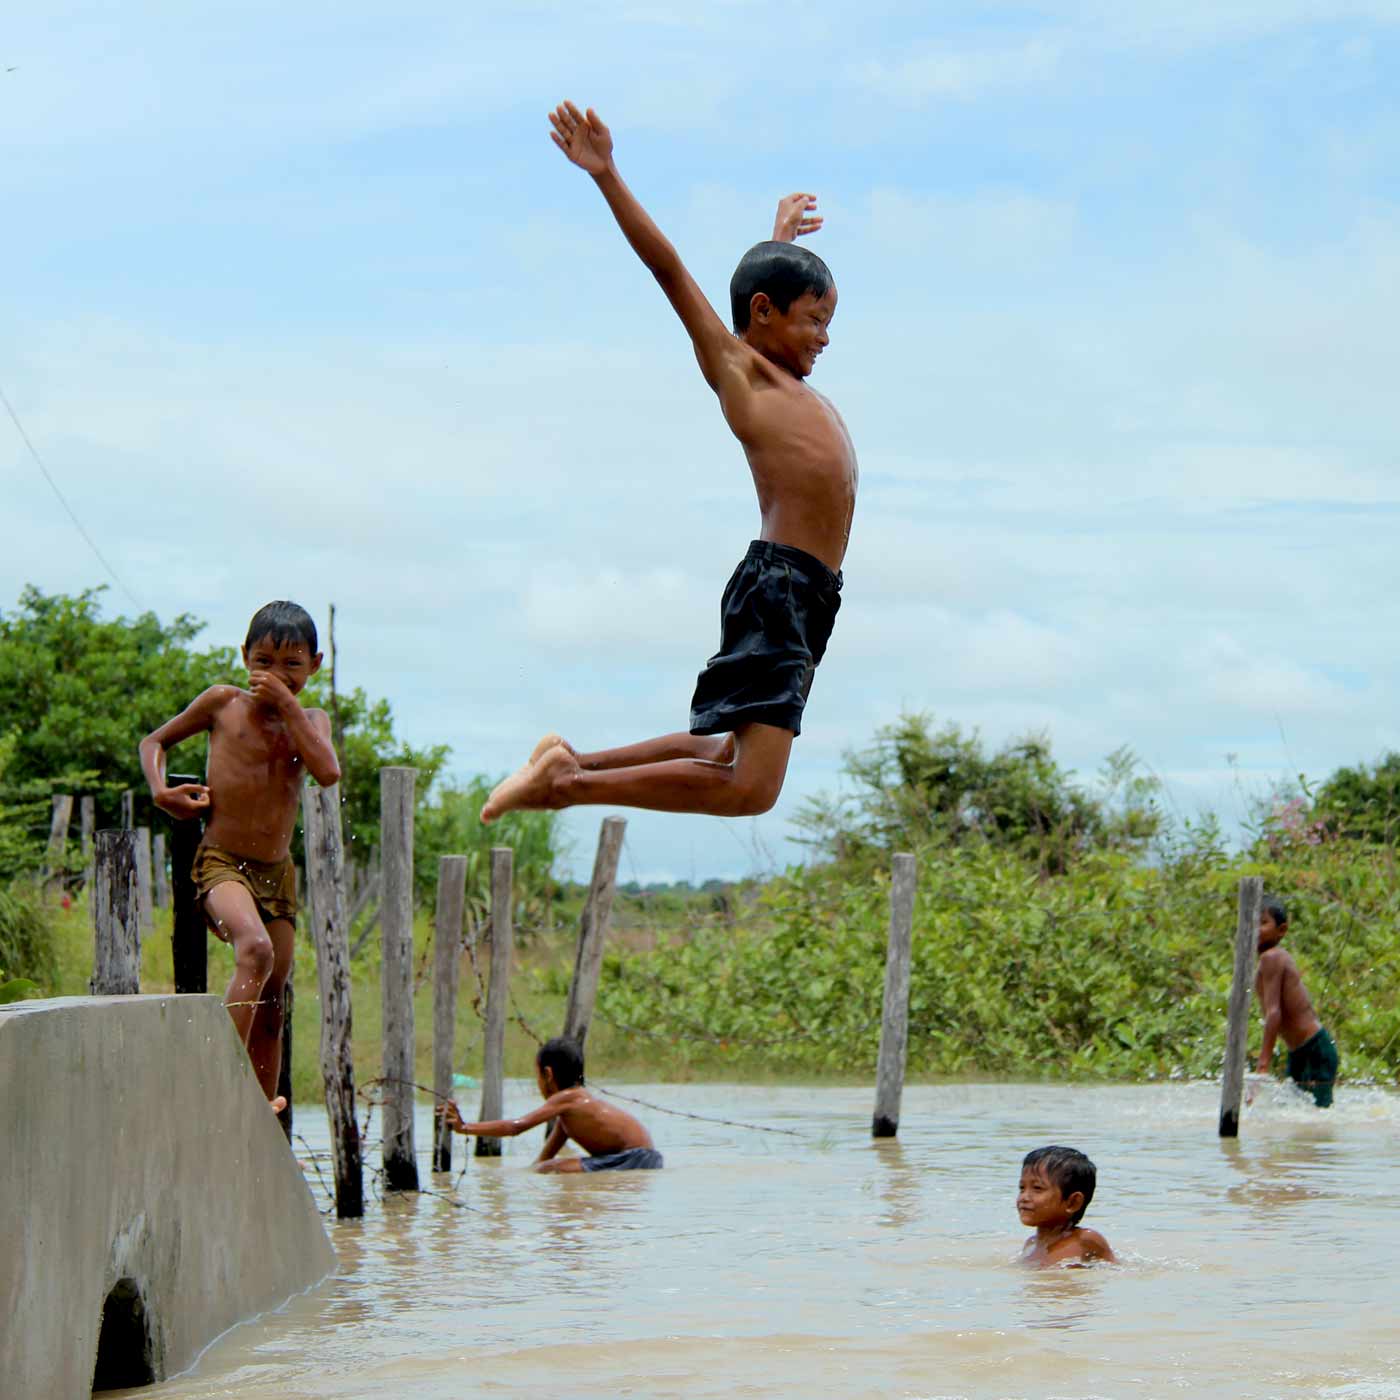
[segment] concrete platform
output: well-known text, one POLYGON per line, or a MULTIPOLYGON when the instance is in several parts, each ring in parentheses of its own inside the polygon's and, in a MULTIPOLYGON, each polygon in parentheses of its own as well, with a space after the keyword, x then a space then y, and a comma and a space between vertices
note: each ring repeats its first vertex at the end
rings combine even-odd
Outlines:
POLYGON ((336 1262, 321 1217, 218 997, 175 996, 77 997, 0 1006, 0 1393, 19 1400, 82 1400, 91 1395, 102 1335, 101 1380, 111 1387, 162 1379, 189 1366, 212 1340, 234 1324, 277 1306, 325 1278, 336 1262))

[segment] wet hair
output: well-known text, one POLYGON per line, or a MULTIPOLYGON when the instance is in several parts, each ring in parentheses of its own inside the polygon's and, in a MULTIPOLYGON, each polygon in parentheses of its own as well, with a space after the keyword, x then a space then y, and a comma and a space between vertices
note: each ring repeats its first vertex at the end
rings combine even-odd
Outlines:
POLYGON ((553 1071, 555 1085, 560 1091, 584 1083, 584 1058, 582 1049, 578 1042, 566 1037, 556 1037, 545 1042, 537 1051, 536 1062, 540 1070, 549 1069, 553 1071))
POLYGON ((303 642, 314 657, 317 651, 317 630, 313 619, 305 609, 292 602, 282 600, 270 602, 259 610, 250 621, 244 646, 250 648, 259 641, 269 640, 274 644, 293 642, 303 642))
POLYGON ((1077 1191, 1083 1193, 1083 1205, 1072 1218, 1071 1224, 1078 1225, 1093 1197, 1096 1184, 1096 1166, 1084 1153, 1069 1147, 1052 1145, 1033 1150, 1024 1157, 1022 1170, 1034 1170, 1059 1189, 1063 1198, 1077 1191))
POLYGON ((742 257, 731 279, 730 296, 733 327, 737 335, 749 328, 751 300, 756 293, 765 293, 778 311, 786 313, 794 301, 807 292, 820 299, 835 285, 832 274, 822 259, 805 248, 794 243, 767 241, 755 245, 742 257))
POLYGON ((1288 920, 1286 903, 1280 897, 1266 894, 1262 900, 1261 911, 1269 914, 1276 925, 1282 928, 1287 926, 1288 920))

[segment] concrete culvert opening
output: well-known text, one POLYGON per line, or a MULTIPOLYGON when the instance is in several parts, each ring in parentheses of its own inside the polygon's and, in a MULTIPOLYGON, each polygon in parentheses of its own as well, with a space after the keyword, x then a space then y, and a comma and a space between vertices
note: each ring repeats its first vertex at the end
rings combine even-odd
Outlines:
POLYGON ((92 1386, 94 1392, 149 1385, 155 1381, 150 1330, 144 1299, 134 1279, 124 1277, 116 1283, 104 1302, 92 1386))

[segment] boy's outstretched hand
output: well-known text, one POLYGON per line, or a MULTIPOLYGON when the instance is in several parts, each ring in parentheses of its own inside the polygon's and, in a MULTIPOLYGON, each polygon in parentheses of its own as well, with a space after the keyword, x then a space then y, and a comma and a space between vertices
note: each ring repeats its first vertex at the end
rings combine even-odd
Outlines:
POLYGON ((206 815, 210 808, 209 788, 204 784, 192 783, 167 787, 153 798, 155 804, 178 821, 206 815))
POLYGON ((449 1129, 461 1133, 465 1127, 465 1121, 462 1117, 455 1101, 449 1100, 439 1106, 437 1112, 449 1129))
POLYGON ((584 114, 571 102, 565 102, 549 114, 552 127, 551 138, 570 160, 591 175, 599 175, 606 169, 611 160, 613 144, 610 132, 590 107, 584 114))
POLYGON ((773 241, 791 242, 802 236, 815 232, 821 228, 824 221, 822 217, 812 212, 816 209, 817 200, 814 194, 797 192, 789 195, 779 201, 773 233, 773 241))

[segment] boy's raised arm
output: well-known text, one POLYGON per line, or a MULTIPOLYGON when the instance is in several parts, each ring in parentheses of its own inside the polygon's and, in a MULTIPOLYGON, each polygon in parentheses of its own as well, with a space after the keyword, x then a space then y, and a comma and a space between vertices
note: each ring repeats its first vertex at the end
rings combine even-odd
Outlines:
POLYGON ((722 392, 727 371, 739 363, 738 342, 703 294, 675 250, 621 178, 613 161, 611 133, 590 107, 585 113, 568 101, 551 113, 551 138, 568 159, 593 177, 630 245, 657 280, 689 334, 704 378, 718 392, 722 392))
POLYGON ((140 741, 138 748, 141 765, 155 804, 180 821, 205 814, 209 807, 209 789, 203 784, 182 784, 173 788, 166 786, 166 751, 184 740, 211 729, 217 712, 234 688, 227 686, 214 686, 206 690, 179 714, 159 727, 140 741))

